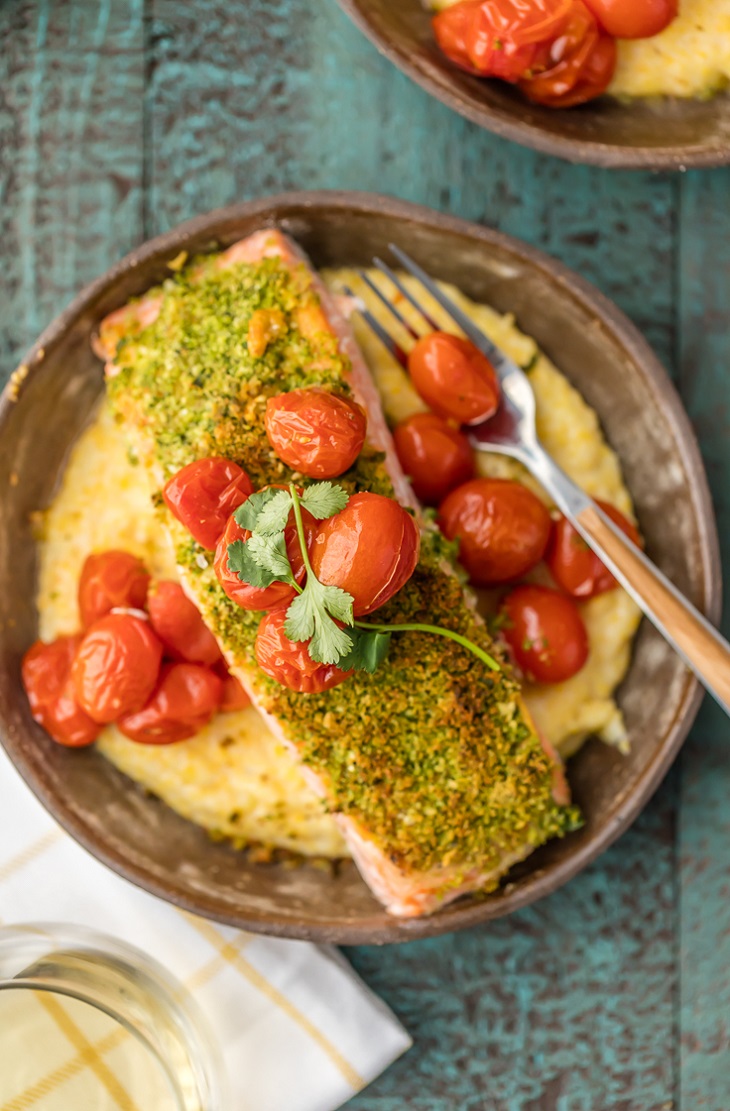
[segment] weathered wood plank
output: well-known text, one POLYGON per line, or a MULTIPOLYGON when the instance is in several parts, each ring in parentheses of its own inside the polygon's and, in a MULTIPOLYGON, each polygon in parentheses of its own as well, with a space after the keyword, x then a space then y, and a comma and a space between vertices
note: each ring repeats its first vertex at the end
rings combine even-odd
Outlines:
POLYGON ((141 235, 142 131, 144 76, 142 0, 22 0, 0 6, 0 239, 3 265, 0 269, 0 375, 7 375, 20 353, 77 290, 138 241, 141 235))
MULTIPOLYGON (((723 1111, 730 1106, 730 812, 727 801, 730 790, 727 718, 708 700, 683 754, 679 835, 680 1011, 680 1105, 687 1111, 723 1111)), ((725 581, 730 573, 730 511, 728 433, 730 418, 730 331, 728 327, 730 296, 730 172, 723 170, 704 174, 692 173, 683 182, 680 216, 681 246, 679 280, 680 348, 680 379, 683 398, 697 429, 712 488, 723 549, 725 581)), ((727 606, 724 633, 730 632, 727 606)))
MULTIPOLYGON (((503 143, 458 118, 394 71, 348 23, 333 3, 191 0, 183 8, 172 0, 153 0, 153 81, 149 96, 152 181, 150 228, 155 231, 214 206, 284 188, 352 188, 388 192, 501 227, 553 252, 595 281, 643 327, 666 359, 673 350, 673 180, 576 168, 503 143)), ((674 789, 671 783, 619 845, 589 872, 543 905, 493 927, 458 937, 389 950, 360 949, 352 954, 359 968, 400 1014, 417 1037, 416 1049, 351 1106, 373 1110, 475 1108, 577 1111, 660 1110, 670 1101, 673 1088, 674 931, 673 926, 674 789)))
POLYGON ((366 947, 347 951, 357 969, 401 1017, 415 1039, 415 1048, 347 1108, 351 1111, 399 1111, 404 1106, 424 1111, 469 1108, 508 1111, 652 1111, 671 1108, 672 1070, 671 1030, 667 1018, 671 1013, 673 985, 666 952, 672 941, 672 876, 662 850, 672 851, 672 798, 668 791, 603 859, 559 892, 527 911, 465 934, 404 946, 388 952, 366 947))
POLYGON ((149 0, 152 14, 148 144, 151 186, 148 198, 148 234, 160 232, 188 217, 227 203, 309 184, 299 178, 299 155, 306 138, 304 109, 309 78, 306 62, 306 4, 287 0, 235 0, 179 4, 176 0, 149 0))

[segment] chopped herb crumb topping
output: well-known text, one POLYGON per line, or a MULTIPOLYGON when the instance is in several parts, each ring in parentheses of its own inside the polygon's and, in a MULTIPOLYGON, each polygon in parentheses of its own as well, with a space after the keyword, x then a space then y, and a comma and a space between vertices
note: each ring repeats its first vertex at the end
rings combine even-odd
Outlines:
MULTIPOLYGON (((508 665, 465 598, 459 579, 450 570, 454 552, 433 525, 425 529, 419 565, 406 586, 376 615, 384 623, 419 622, 448 627, 469 637, 504 666, 494 673, 460 645, 433 635, 406 632, 392 639, 388 661, 372 674, 359 670, 343 685, 319 694, 295 694, 259 671, 252 652, 260 615, 239 609, 222 591, 203 549, 160 507, 176 543, 177 559, 192 585, 207 622, 239 665, 249 669, 262 707, 275 716, 308 765, 320 773, 328 788, 327 807, 355 819, 395 863, 416 871, 442 866, 498 868, 505 855, 575 828, 577 810, 558 806, 552 798, 553 767, 529 722, 508 665)), ((300 480, 275 456, 266 438, 263 417, 267 398, 285 390, 316 385, 349 395, 349 365, 329 331, 314 332, 302 322, 317 316, 301 310, 319 302, 305 266, 289 268, 274 258, 221 270, 198 258, 153 293, 162 295, 162 308, 156 322, 120 342, 115 361, 119 371, 108 383, 111 404, 128 429, 132 451, 150 467, 157 487, 185 464, 206 455, 220 454, 241 464, 256 486, 300 480), (251 351, 247 338, 252 317, 265 309, 276 324, 251 351)), ((352 469, 337 481, 351 494, 363 489, 394 496, 382 454, 367 445, 352 469)))

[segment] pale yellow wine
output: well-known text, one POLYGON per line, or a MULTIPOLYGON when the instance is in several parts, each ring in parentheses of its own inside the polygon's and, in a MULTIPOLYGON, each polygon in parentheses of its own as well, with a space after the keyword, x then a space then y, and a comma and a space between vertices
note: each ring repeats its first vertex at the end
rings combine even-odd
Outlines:
POLYGON ((160 1060, 140 1039, 104 1012, 90 1005, 54 992, 21 988, 0 989, 0 1111, 179 1111, 180 1105, 160 1060))

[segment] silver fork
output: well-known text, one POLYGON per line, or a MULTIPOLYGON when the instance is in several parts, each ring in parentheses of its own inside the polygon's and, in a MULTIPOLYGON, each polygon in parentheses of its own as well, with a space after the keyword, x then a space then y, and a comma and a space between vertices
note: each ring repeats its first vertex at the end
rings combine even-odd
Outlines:
MULTIPOLYGON (((440 288, 416 262, 392 243, 389 248, 402 267, 418 280, 470 341, 492 362, 501 383, 502 399, 494 418, 466 429, 475 450, 501 453, 519 460, 538 480, 572 524, 723 709, 730 716, 730 645, 692 604, 581 488, 559 467, 540 444, 536 432, 534 393, 525 372, 500 350, 440 288)), ((377 257, 373 262, 421 316, 432 331, 438 327, 391 267, 377 257)), ((403 365, 408 365, 405 351, 364 305, 359 310, 372 330, 403 365)), ((416 335, 410 324, 365 272, 358 271, 362 281, 411 335, 416 335)))

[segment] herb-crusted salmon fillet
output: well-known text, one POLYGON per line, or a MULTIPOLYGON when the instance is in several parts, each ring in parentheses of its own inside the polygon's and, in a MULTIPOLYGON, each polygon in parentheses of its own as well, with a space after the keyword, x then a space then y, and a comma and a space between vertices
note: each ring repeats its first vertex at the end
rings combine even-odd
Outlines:
POLYGON ((459 632, 502 661, 497 673, 455 642, 415 631, 394 636, 387 661, 373 674, 357 671, 343 684, 317 694, 295 693, 278 684, 256 665, 254 644, 261 615, 238 608, 219 587, 210 556, 168 513, 159 496, 161 520, 170 530, 183 583, 221 645, 229 663, 271 725, 302 764, 311 783, 340 824, 356 862, 373 892, 394 915, 424 915, 464 892, 493 889, 506 870, 535 847, 575 826, 576 818, 557 756, 537 736, 521 701, 519 688, 452 568, 450 549, 436 529, 424 523, 395 456, 374 385, 345 321, 297 247, 278 231, 264 230, 217 255, 196 260, 145 297, 107 317, 94 344, 107 361, 108 396, 133 450, 148 468, 156 491, 185 464, 210 455, 224 456, 244 468, 256 487, 297 480, 270 447, 263 424, 267 399, 286 390, 317 386, 357 400, 368 412, 366 445, 352 468, 337 481, 350 493, 369 491, 396 498, 415 513, 423 531, 418 566, 406 585, 378 612, 378 623, 429 623, 459 632))

